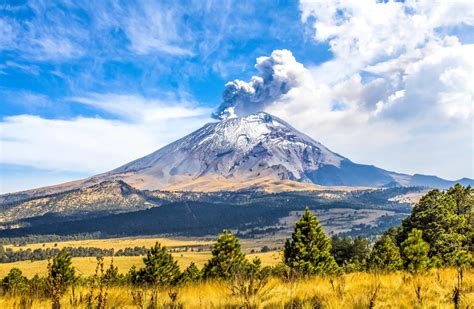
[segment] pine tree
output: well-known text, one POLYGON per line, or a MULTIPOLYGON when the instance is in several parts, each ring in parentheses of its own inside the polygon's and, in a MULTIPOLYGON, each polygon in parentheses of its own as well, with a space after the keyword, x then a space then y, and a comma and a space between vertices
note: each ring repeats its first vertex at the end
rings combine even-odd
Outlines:
POLYGON ((140 282, 151 284, 156 287, 158 286, 169 285, 176 283, 180 275, 180 270, 178 264, 173 258, 171 254, 167 251, 166 247, 162 247, 160 243, 156 242, 154 246, 149 249, 146 256, 143 259, 145 266, 138 271, 138 277, 140 282))
POLYGON ((52 303, 52 309, 60 309, 60 299, 64 294, 69 285, 71 285, 76 280, 75 274, 75 270, 72 266, 71 257, 70 253, 69 253, 63 249, 53 258, 52 264, 49 260, 48 265, 48 277, 47 282, 52 303))
MULTIPOLYGON (((466 236, 466 241, 462 243, 464 250, 474 247, 474 188, 469 186, 465 187, 459 184, 457 184, 451 188, 447 191, 447 195, 449 195, 453 197, 456 203, 456 214, 465 217, 465 224, 459 228, 458 233, 466 236)), ((455 250, 460 250, 460 248, 456 248, 455 250)))
POLYGON ((331 243, 332 247, 331 252, 339 266, 360 265, 366 260, 370 253, 369 242, 364 238, 360 236, 353 239, 348 237, 343 237, 333 236, 331 239, 331 243))
POLYGON ((194 262, 191 262, 189 266, 183 271, 180 282, 186 283, 189 282, 196 282, 200 280, 202 276, 202 275, 200 271, 194 262))
POLYGON ((212 257, 204 267, 203 273, 205 278, 219 278, 228 279, 232 278, 235 274, 245 263, 245 256, 241 249, 239 239, 228 231, 226 229, 218 238, 216 243, 212 249, 212 257))
POLYGON ((23 275, 21 270, 17 268, 11 268, 7 276, 1 281, 1 285, 6 292, 13 294, 20 293, 28 289, 28 279, 24 276, 23 275))
POLYGON ((402 253, 404 261, 405 267, 410 273, 416 274, 420 273, 428 269, 430 264, 430 260, 428 256, 429 249, 429 245, 423 240, 422 235, 422 230, 414 229, 408 234, 408 238, 402 243, 402 253))
POLYGON ((474 206, 474 189, 469 186, 465 187, 457 183, 446 192, 446 194, 451 196, 454 198, 456 205, 456 213, 460 215, 463 214, 468 214, 472 215, 472 211, 474 206))
POLYGON ((335 274, 341 271, 331 254, 331 241, 325 234, 316 216, 312 214, 307 207, 305 212, 295 226, 291 239, 287 239, 284 249, 284 263, 300 275, 308 276, 316 274, 335 274))
POLYGON ((104 278, 108 284, 115 284, 119 282, 120 282, 123 277, 122 276, 119 272, 118 267, 113 264, 113 260, 112 258, 109 268, 105 271, 104 278))
POLYGON ((381 239, 377 241, 370 255, 368 264, 370 268, 374 270, 389 271, 393 271, 397 270, 401 268, 403 264, 400 254, 400 250, 396 245, 391 237, 387 235, 383 235, 381 239))
POLYGON ((61 287, 64 290, 74 282, 76 278, 75 275, 75 269, 72 265, 72 258, 69 252, 68 252, 63 249, 53 258, 52 264, 50 268, 50 274, 49 274, 53 281, 56 281, 61 287))

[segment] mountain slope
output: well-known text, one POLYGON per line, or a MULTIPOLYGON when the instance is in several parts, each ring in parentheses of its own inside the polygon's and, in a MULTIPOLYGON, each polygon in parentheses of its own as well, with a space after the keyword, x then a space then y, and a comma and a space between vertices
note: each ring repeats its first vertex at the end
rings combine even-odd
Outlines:
POLYGON ((355 186, 378 187, 394 181, 399 182, 400 176, 394 178, 395 174, 373 166, 355 164, 348 159, 331 151, 320 143, 293 128, 285 122, 268 114, 263 112, 239 118, 233 118, 214 123, 210 123, 189 135, 149 155, 129 163, 101 176, 105 179, 112 178, 119 178, 135 187, 142 189, 172 188, 176 186, 184 187, 188 184, 191 186, 203 179, 225 182, 245 182, 261 178, 271 178, 277 180, 289 180, 303 183, 336 186, 355 186))
POLYGON ((259 113, 245 117, 228 119, 224 121, 208 124, 189 135, 149 155, 125 165, 104 175, 104 177, 120 177, 140 188, 151 189, 193 181, 203 177, 242 181, 256 179, 262 177, 270 177, 281 180, 285 179, 309 183, 313 182, 306 176, 305 171, 316 170, 318 166, 330 164, 338 166, 344 158, 332 152, 322 145, 294 129, 284 122, 265 113, 259 113))

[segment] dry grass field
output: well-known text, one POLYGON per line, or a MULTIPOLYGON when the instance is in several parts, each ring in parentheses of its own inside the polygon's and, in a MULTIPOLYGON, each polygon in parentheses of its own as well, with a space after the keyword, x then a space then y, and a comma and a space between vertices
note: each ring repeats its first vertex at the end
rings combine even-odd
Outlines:
MULTIPOLYGON (((261 292, 252 301, 256 308, 290 308, 289 304, 293 301, 293 308, 453 308, 452 296, 456 281, 456 271, 452 269, 445 270, 434 270, 418 278, 414 278, 408 274, 403 272, 383 275, 376 275, 365 273, 348 274, 332 280, 319 277, 307 280, 302 280, 290 283, 275 278, 271 279, 261 292), (416 286, 420 286, 420 292, 417 297, 416 286)), ((185 308, 243 308, 243 300, 237 295, 233 295, 231 291, 231 283, 217 282, 203 282, 180 287, 174 289, 177 293, 177 302, 185 308)), ((151 297, 151 290, 139 290, 128 287, 109 287, 107 295, 107 308, 147 308, 151 297), (132 297, 132 291, 137 296, 140 292, 143 306, 139 306, 137 299, 132 297)), ((465 274, 463 293, 461 299, 460 308, 471 308, 474 303, 474 275, 471 270, 465 274)), ((80 287, 75 290, 74 300, 70 291, 62 298, 62 308, 71 308, 75 298, 76 304, 73 308, 86 308, 85 302, 80 300, 85 298, 90 289, 86 287, 80 287)), ((0 308, 19 308, 27 302, 19 296, 0 298, 0 308)), ((170 304, 169 289, 160 290, 158 303, 159 307, 174 308, 165 306, 170 304)), ((49 299, 34 299, 28 304, 33 308, 52 308, 49 299)))
POLYGON ((141 246, 149 247, 153 246, 158 240, 163 246, 170 247, 192 246, 207 245, 212 245, 213 240, 208 240, 189 238, 166 238, 146 237, 136 238, 129 237, 125 238, 97 239, 72 241, 56 242, 42 243, 28 244, 24 246, 19 246, 5 245, 4 248, 12 248, 14 251, 22 249, 30 249, 32 250, 40 248, 52 248, 56 247, 60 249, 64 247, 92 247, 104 249, 112 248, 116 251, 129 247, 141 246))
MULTIPOLYGON (((0 279, 7 275, 11 268, 15 267, 21 269, 24 275, 30 278, 36 274, 44 276, 47 271, 47 263, 46 259, 41 261, 25 261, 10 263, 0 263, 0 279)), ((173 255, 182 269, 185 269, 193 261, 198 267, 202 267, 211 256, 210 252, 180 252, 178 253, 173 253, 173 255)), ((95 257, 74 257, 72 261, 78 275, 88 276, 93 274, 96 266, 97 262, 95 257)), ((114 258, 114 265, 118 267, 120 273, 127 273, 133 264, 138 267, 143 267, 142 256, 119 256, 114 258)), ((263 264, 269 266, 277 264, 281 259, 279 252, 268 252, 266 253, 262 253, 248 254, 247 256, 250 260, 255 256, 257 256, 261 259, 263 264)), ((106 257, 104 261, 106 265, 110 265, 110 257, 106 257)))
MULTIPOLYGON (((15 251, 20 250, 46 248, 83 247, 92 247, 104 249, 108 249, 113 248, 115 251, 129 247, 142 246, 148 248, 154 245, 157 241, 169 248, 203 246, 200 252, 194 251, 178 252, 172 253, 182 269, 186 268, 193 261, 197 266, 202 267, 211 256, 210 249, 215 240, 210 238, 172 238, 141 237, 135 238, 129 237, 127 238, 99 239, 57 242, 29 244, 22 246, 5 245, 4 248, 10 248, 15 251)), ((259 257, 264 265, 272 266, 282 260, 279 251, 274 251, 263 253, 251 253, 252 250, 259 251, 263 245, 278 246, 282 246, 282 240, 267 239, 245 240, 241 241, 243 251, 248 254, 247 255, 250 260, 255 256, 259 257)), ((46 275, 47 260, 41 261, 23 261, 11 263, 0 263, 0 278, 4 277, 12 267, 16 267, 22 270, 23 274, 29 278, 36 274, 41 275, 46 275)), ((86 276, 93 274, 96 266, 96 257, 74 257, 73 264, 78 274, 86 276)), ((114 265, 116 265, 121 273, 126 273, 134 265, 141 268, 143 257, 133 256, 116 256, 114 259, 114 265)), ((110 264, 110 258, 106 256, 105 261, 106 265, 110 264)))
MULTIPOLYGON (((104 249, 113 249, 116 251, 129 247, 144 247, 148 248, 152 246, 157 242, 169 248, 186 247, 202 247, 204 251, 206 247, 210 248, 215 241, 215 237, 191 238, 184 237, 178 238, 148 237, 126 237, 124 238, 96 239, 72 241, 52 242, 27 244, 23 246, 4 245, 5 249, 10 248, 14 251, 30 249, 33 250, 37 249, 56 248, 61 249, 65 247, 92 247, 104 249)), ((250 240, 244 239, 240 241, 242 248, 246 253, 250 253, 252 249, 257 251, 265 245, 272 247, 282 247, 286 238, 278 237, 266 237, 264 238, 258 238, 250 240)))
MULTIPOLYGON (((320 277, 290 282, 277 278, 272 278, 257 296, 251 299, 255 308, 290 308, 289 304, 293 302, 293 308, 453 308, 453 292, 457 282, 457 275, 455 269, 432 270, 432 271, 416 278, 405 272, 377 275, 366 273, 346 274, 334 279, 320 277), (420 291, 417 296, 417 285, 420 291)), ((15 250, 59 247, 90 247, 122 249, 128 247, 141 246, 150 247, 157 241, 170 248, 197 246, 203 245, 205 249, 200 252, 194 251, 172 252, 182 270, 194 261, 201 268, 211 256, 209 247, 215 241, 208 239, 137 238, 109 239, 59 242, 58 243, 32 244, 21 247, 11 247, 15 250)), ((232 283, 211 281, 172 288, 178 293, 177 302, 185 308, 233 308, 244 307, 244 300, 239 296, 232 293, 232 283)), ((107 308, 147 308, 151 301, 152 290, 128 286, 111 286, 107 292, 107 308), (142 306, 137 303, 137 295, 141 295, 142 306)), ((241 242, 248 259, 258 256, 264 265, 274 265, 282 260, 281 251, 274 251, 263 253, 257 251, 264 245, 274 247, 281 246, 281 239, 254 239, 241 242), (250 253, 253 249, 259 253, 250 253)), ((0 308, 51 308, 50 299, 32 298, 28 295, 0 297, 0 308)), ((23 274, 30 278, 36 274, 45 277, 47 269, 47 261, 23 261, 19 262, 0 264, 0 278, 4 277, 12 267, 16 267, 22 270, 23 274)), ((86 308, 85 297, 91 290, 87 287, 80 286, 75 289, 74 298, 70 290, 62 299, 62 308, 86 308)), ((460 308, 474 308, 474 273, 471 269, 465 273, 460 308)), ((73 264, 78 275, 89 276, 93 274, 96 266, 96 259, 92 257, 73 257, 73 264)), ((139 267, 143 265, 142 257, 116 256, 113 261, 121 273, 126 273, 132 265, 139 267)), ((170 305, 169 288, 159 292, 159 307, 173 308, 165 305, 170 305)), ((110 256, 104 259, 106 267, 110 262, 110 256)))

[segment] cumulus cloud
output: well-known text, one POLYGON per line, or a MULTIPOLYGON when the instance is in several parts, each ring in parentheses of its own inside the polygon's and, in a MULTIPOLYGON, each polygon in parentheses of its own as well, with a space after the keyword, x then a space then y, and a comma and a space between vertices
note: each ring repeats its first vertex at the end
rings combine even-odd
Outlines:
POLYGON ((463 0, 445 1, 406 1, 402 2, 394 1, 353 0, 349 1, 335 0, 333 1, 301 1, 300 6, 302 14, 302 21, 311 24, 314 29, 314 39, 320 42, 328 42, 335 57, 336 62, 343 60, 347 66, 344 71, 357 70, 363 68, 367 63, 380 61, 387 57, 393 57, 424 45, 428 42, 435 41, 439 38, 438 31, 444 27, 449 27, 463 24, 474 26, 474 13, 471 2, 463 0))
POLYGON ((264 110, 281 117, 328 146, 358 162, 373 164, 399 172, 433 174, 447 178, 474 177, 473 157, 474 73, 474 46, 461 41, 455 30, 460 24, 473 30, 474 14, 469 1, 429 2, 424 1, 382 2, 368 1, 310 1, 301 3, 302 21, 314 28, 314 40, 329 44, 333 58, 319 65, 306 67, 296 61, 290 51, 274 51, 270 57, 258 58, 256 67, 260 73, 248 82, 237 80, 226 84, 222 103, 214 115, 224 117, 235 113, 240 116, 259 110, 264 110))

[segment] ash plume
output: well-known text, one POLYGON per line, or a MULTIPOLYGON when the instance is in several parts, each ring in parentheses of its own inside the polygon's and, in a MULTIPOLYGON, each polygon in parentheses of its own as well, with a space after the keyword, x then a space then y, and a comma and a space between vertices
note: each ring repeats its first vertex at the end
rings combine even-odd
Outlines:
POLYGON ((270 56, 265 56, 257 58, 255 68, 259 71, 258 75, 254 76, 247 82, 237 79, 226 84, 222 95, 223 101, 217 109, 211 116, 216 119, 224 119, 237 116, 244 116, 251 113, 264 110, 265 107, 277 100, 283 95, 287 93, 293 88, 298 87, 302 82, 302 78, 306 70, 302 64, 297 62, 290 50, 274 50, 270 56))

